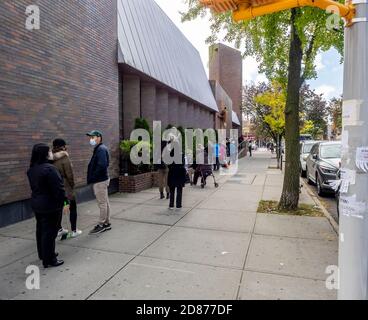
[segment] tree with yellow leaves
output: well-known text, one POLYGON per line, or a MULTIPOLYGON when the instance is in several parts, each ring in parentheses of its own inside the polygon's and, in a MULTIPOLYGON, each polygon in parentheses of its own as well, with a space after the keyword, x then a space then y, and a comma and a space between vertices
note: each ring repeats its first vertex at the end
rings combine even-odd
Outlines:
POLYGON ((277 156, 278 168, 280 167, 281 155, 281 142, 283 137, 285 133, 285 116, 286 96, 286 92, 278 82, 273 81, 269 89, 263 93, 256 96, 255 98, 255 102, 262 105, 269 107, 268 113, 264 117, 264 121, 270 128, 276 137, 277 151, 277 156))

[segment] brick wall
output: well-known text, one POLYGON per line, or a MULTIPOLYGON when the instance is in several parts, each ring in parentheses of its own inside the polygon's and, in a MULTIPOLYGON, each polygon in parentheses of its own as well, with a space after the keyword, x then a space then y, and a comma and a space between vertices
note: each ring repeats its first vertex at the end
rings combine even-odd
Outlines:
POLYGON ((105 143, 109 146, 111 153, 111 177, 118 177, 119 173, 118 143, 119 139, 119 108, 117 51, 117 13, 115 0, 70 0, 66 1, 44 0, 0 0, 0 151, 0 205, 29 198, 30 194, 26 173, 29 163, 32 146, 40 142, 50 143, 55 137, 63 137, 70 144, 69 149, 75 170, 77 186, 85 186, 87 165, 92 152, 85 133, 95 128, 103 131, 105 135, 105 143), (32 31, 25 30, 26 6, 31 4, 38 5, 41 11, 41 29, 32 31))
POLYGON ((158 186, 158 176, 156 172, 150 172, 146 173, 133 176, 120 176, 119 181, 119 190, 120 192, 129 193, 136 193, 158 186))
POLYGON ((219 83, 230 97, 233 103, 233 111, 235 111, 241 120, 242 89, 242 59, 241 52, 222 44, 216 44, 210 47, 209 79, 212 80, 218 81, 219 83))

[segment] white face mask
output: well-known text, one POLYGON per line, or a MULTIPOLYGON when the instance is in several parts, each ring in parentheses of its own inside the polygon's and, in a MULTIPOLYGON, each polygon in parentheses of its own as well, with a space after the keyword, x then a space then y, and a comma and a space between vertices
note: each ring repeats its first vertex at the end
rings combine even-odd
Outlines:
POLYGON ((49 161, 53 161, 54 159, 53 153, 50 151, 49 151, 47 160, 48 158, 49 161))
POLYGON ((96 146, 97 143, 95 139, 90 139, 90 145, 92 146, 96 146))

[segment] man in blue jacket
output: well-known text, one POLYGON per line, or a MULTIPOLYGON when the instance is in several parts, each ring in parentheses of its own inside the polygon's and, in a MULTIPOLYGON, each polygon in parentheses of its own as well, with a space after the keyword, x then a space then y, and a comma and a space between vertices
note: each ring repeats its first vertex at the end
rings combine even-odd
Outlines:
POLYGON ((110 207, 108 195, 108 189, 110 182, 108 171, 109 163, 109 154, 108 149, 102 142, 102 132, 95 130, 86 134, 90 139, 90 145, 94 147, 93 155, 88 166, 87 183, 93 185, 93 189, 100 211, 100 218, 99 223, 89 234, 98 234, 106 231, 111 230, 110 217, 110 207))

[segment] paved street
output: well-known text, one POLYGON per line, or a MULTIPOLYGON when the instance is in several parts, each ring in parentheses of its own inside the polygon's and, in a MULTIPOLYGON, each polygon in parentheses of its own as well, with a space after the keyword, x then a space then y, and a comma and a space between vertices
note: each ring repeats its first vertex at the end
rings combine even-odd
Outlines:
POLYGON ((327 195, 322 197, 318 196, 317 192, 317 188, 314 186, 309 186, 307 180, 303 178, 303 183, 305 187, 311 191, 314 197, 318 197, 319 200, 327 210, 330 214, 333 219, 338 223, 339 219, 338 220, 337 206, 336 199, 334 195, 327 195))
MULTIPOLYGON (((166 200, 159 200, 157 190, 150 190, 136 194, 118 194, 111 196, 113 230, 97 236, 89 236, 88 232, 94 225, 98 216, 97 204, 93 201, 79 205, 79 226, 85 233, 79 238, 57 243, 57 250, 66 263, 61 268, 41 270, 41 290, 28 291, 25 286, 26 277, 25 270, 28 265, 41 265, 37 258, 35 238, 35 223, 33 219, 0 230, 0 299, 336 299, 336 291, 327 290, 325 286, 326 275, 325 270, 327 266, 337 264, 338 243, 336 234, 326 218, 299 217, 256 214, 259 200, 279 200, 283 177, 279 170, 268 169, 272 161, 270 154, 257 152, 254 158, 241 159, 237 175, 219 177, 220 188, 215 189, 209 178, 207 188, 187 187, 184 191, 184 208, 180 211, 169 212, 166 200)), ((304 190, 301 198, 304 203, 315 203, 304 190)))

